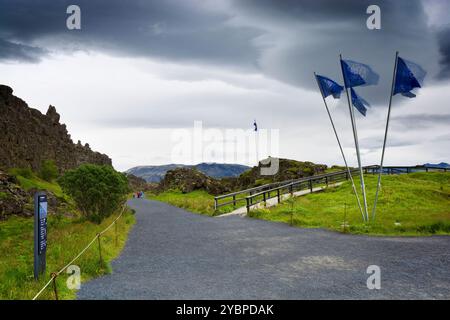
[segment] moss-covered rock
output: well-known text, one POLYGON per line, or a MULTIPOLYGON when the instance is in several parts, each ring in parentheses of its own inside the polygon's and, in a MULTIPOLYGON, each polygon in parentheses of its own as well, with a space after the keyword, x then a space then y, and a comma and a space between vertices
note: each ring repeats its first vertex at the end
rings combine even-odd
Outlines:
POLYGON ((188 193, 197 190, 204 190, 211 194, 216 195, 229 191, 219 180, 207 176, 199 171, 195 169, 189 168, 177 168, 172 170, 169 170, 161 181, 159 185, 159 191, 174 190, 179 190, 184 193, 188 193))
POLYGON ((322 164, 317 164, 307 161, 305 162, 287 159, 278 159, 279 165, 278 171, 273 175, 261 175, 261 169, 266 166, 259 162, 258 166, 256 166, 245 172, 236 178, 223 179, 222 183, 226 185, 229 189, 238 190, 257 186, 268 183, 275 182, 298 179, 314 175, 326 173, 327 166, 322 164))
POLYGON ((26 205, 29 201, 28 193, 23 190, 17 183, 17 181, 15 177, 4 172, 0 170, 0 220, 4 220, 11 215, 18 215, 29 216, 33 214, 33 211, 27 210, 26 205))

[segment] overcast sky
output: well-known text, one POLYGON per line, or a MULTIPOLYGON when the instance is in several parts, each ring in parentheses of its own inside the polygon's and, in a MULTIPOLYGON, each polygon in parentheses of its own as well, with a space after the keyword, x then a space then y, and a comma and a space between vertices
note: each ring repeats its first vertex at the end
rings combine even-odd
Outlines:
MULTIPOLYGON (((415 99, 394 96, 392 118, 385 163, 400 165, 450 161, 450 1, 439 0, 371 1, 236 0, 84 1, 44 1, 0 0, 0 83, 11 86, 16 94, 33 107, 45 113, 50 104, 56 106, 74 141, 88 142, 93 149, 109 155, 116 169, 125 170, 133 166, 176 162, 193 163, 200 159, 190 156, 174 156, 174 149, 187 145, 195 121, 202 121, 203 129, 226 137, 226 129, 252 129, 255 118, 261 130, 279 130, 279 139, 278 156, 327 164, 343 164, 324 106, 313 76, 314 71, 342 82, 338 57, 341 52, 345 58, 368 63, 380 76, 380 85, 355 89, 372 104, 365 118, 357 114, 357 122, 363 165, 375 164, 379 162, 393 68, 395 51, 399 50, 401 56, 420 64, 427 72, 425 83, 415 99), (381 7, 381 30, 369 30, 366 26, 366 9, 372 3, 381 7), (81 9, 81 30, 66 29, 67 7, 76 3, 81 9)), ((328 100, 349 161, 355 166, 356 160, 345 95, 341 100, 328 100)), ((219 161, 252 163, 250 156, 246 162, 237 155, 234 160, 216 151, 204 153, 203 161, 219 161)), ((250 154, 256 149, 250 145, 237 153, 250 154)))

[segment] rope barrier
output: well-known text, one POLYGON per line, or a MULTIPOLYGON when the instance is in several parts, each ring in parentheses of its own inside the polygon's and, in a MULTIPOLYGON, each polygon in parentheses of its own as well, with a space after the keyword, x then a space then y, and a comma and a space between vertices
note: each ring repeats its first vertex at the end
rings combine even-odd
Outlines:
POLYGON ((51 274, 51 278, 38 293, 34 296, 32 300, 36 300, 53 281, 63 272, 79 258, 97 239, 112 227, 123 214, 123 213, 125 209, 125 205, 124 205, 120 213, 116 219, 107 227, 102 231, 97 234, 89 243, 86 247, 81 250, 72 260, 57 272, 51 274))

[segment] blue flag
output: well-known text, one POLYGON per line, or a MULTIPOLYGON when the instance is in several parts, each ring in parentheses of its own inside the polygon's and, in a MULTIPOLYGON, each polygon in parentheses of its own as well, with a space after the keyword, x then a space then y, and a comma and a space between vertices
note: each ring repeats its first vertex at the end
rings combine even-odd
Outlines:
POLYGON ((364 116, 366 116, 366 112, 367 110, 366 106, 370 108, 370 104, 365 100, 356 94, 356 93, 352 87, 351 89, 351 97, 352 103, 357 110, 364 116))
POLYGON ((349 60, 341 60, 341 63, 343 71, 345 86, 348 88, 359 86, 376 85, 379 79, 379 75, 372 70, 370 66, 360 63, 349 60))
POLYGON ((397 62, 397 66, 395 83, 394 90, 394 95, 399 93, 407 97, 412 98, 416 96, 415 94, 410 91, 416 88, 421 88, 421 82, 422 84, 427 72, 418 65, 414 63, 398 57, 397 62))
POLYGON ((331 95, 336 99, 340 98, 340 95, 344 88, 332 80, 326 77, 320 75, 316 75, 321 91, 324 97, 325 98, 331 95))

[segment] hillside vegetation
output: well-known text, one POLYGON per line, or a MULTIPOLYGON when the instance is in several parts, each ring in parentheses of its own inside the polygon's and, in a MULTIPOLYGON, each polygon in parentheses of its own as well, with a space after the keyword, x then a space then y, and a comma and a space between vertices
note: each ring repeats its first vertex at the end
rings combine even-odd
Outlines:
POLYGON ((279 167, 277 173, 269 176, 265 175, 261 175, 261 168, 267 166, 260 163, 258 165, 243 173, 238 178, 226 178, 221 180, 224 185, 230 190, 240 190, 275 182, 279 182, 293 179, 297 179, 307 177, 318 174, 322 174, 326 172, 328 168, 326 165, 313 163, 306 161, 305 162, 288 159, 279 158, 278 163, 279 167))

